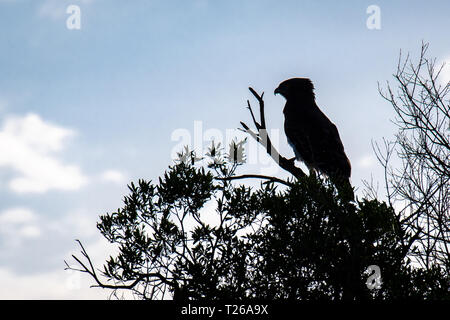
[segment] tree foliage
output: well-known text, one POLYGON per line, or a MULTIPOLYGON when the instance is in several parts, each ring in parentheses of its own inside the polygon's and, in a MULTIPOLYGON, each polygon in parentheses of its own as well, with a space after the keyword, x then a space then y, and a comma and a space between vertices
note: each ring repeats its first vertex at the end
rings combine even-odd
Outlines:
POLYGON ((217 160, 221 153, 217 152, 206 167, 196 164, 180 162, 170 167, 157 184, 142 180, 129 186, 130 194, 124 198, 124 206, 115 212, 101 216, 98 228, 105 238, 118 246, 118 255, 109 259, 100 273, 77 258, 84 268, 79 270, 92 274, 98 286, 115 290, 129 289, 142 299, 170 298, 173 294, 178 299, 242 299, 247 298, 316 300, 321 299, 341 299, 358 300, 396 298, 441 298, 448 295, 446 275, 438 268, 431 270, 414 270, 406 257, 413 239, 404 229, 392 208, 376 200, 349 201, 338 193, 336 187, 326 179, 313 175, 291 182, 290 188, 271 182, 262 183, 260 187, 253 189, 230 181, 238 164, 217 160), (370 290, 366 283, 370 275, 364 272, 371 265, 378 265, 381 271, 381 288, 370 290), (101 278, 107 278, 104 284, 101 278))

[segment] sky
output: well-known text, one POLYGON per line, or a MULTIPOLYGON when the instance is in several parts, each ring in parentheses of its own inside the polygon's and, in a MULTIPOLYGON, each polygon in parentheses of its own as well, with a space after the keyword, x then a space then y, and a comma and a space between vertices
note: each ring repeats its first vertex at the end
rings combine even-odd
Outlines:
MULTIPOLYGON (((239 136, 239 121, 252 122, 245 107, 247 98, 254 104, 248 86, 265 93, 267 125, 273 141, 282 155, 293 157, 283 132, 283 97, 271 94, 281 81, 293 77, 310 77, 315 85, 316 101, 321 109, 337 126, 347 154, 352 164, 352 182, 362 193, 364 179, 382 183, 383 173, 372 149, 372 142, 394 137, 395 127, 390 121, 394 116, 392 108, 378 93, 378 84, 392 83, 400 50, 417 58, 422 41, 430 42, 429 55, 439 62, 449 61, 442 74, 442 82, 450 80, 450 44, 448 40, 450 1, 288 1, 251 0, 235 1, 191 0, 187 1, 139 0, 0 0, 0 299, 107 299, 109 291, 89 287, 93 281, 84 275, 64 270, 64 261, 80 251, 74 239, 80 239, 98 267, 115 250, 101 236, 96 227, 99 216, 120 208, 124 194, 128 194, 127 183, 141 179, 155 180, 173 162, 173 155, 187 143, 201 153, 213 135, 219 140, 239 136)), ((247 165, 240 169, 246 172, 271 174, 286 177, 261 150, 255 149, 247 165)))

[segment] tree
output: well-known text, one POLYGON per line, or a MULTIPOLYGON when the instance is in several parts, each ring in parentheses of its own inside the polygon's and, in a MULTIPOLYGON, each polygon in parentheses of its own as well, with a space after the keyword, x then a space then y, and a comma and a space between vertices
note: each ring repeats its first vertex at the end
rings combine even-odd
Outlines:
POLYGON ((369 300, 407 298, 449 299, 448 275, 439 264, 428 268, 416 268, 408 258, 417 235, 411 232, 391 206, 375 199, 354 199, 353 191, 346 193, 327 178, 316 174, 307 175, 290 160, 280 155, 273 146, 266 132, 263 95, 249 88, 259 103, 261 120, 257 121, 249 101, 248 106, 257 131, 252 131, 246 123, 241 122, 244 131, 257 140, 280 166, 292 174, 289 180, 254 174, 236 175, 236 169, 244 164, 245 156, 241 143, 233 143, 228 152, 213 143, 204 159, 198 159, 194 153, 186 149, 180 155, 180 159, 166 171, 157 183, 143 180, 129 184, 130 194, 124 198, 124 205, 115 212, 102 215, 97 226, 104 237, 117 246, 118 254, 109 258, 101 271, 96 269, 87 252, 80 241, 82 258, 72 256, 79 266, 67 268, 87 273, 95 282, 94 286, 110 289, 113 294, 121 290, 129 290, 142 299, 235 299, 255 298, 305 300, 369 300), (241 183, 242 179, 261 179, 259 188, 251 188, 241 183))
POLYGON ((428 271, 437 263, 450 273, 450 132, 450 83, 440 84, 439 77, 445 65, 436 67, 436 59, 427 58, 428 43, 423 43, 417 64, 412 62, 408 54, 405 59, 400 55, 396 74, 394 76, 397 86, 396 92, 388 82, 386 91, 380 90, 381 95, 392 105, 396 115, 394 122, 399 129, 394 141, 384 140, 384 147, 375 144, 375 152, 385 171, 387 196, 391 206, 396 205, 400 207, 400 222, 406 229, 415 235, 414 249, 410 255, 413 259, 428 271), (400 166, 393 168, 392 162, 400 162, 400 166))

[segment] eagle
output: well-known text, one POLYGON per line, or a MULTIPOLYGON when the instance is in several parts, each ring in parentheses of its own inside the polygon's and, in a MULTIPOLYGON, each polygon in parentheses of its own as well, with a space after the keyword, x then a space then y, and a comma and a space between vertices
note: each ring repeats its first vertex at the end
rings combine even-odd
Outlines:
POLYGON ((292 78, 282 82, 275 90, 273 94, 280 94, 287 100, 283 112, 285 117, 284 128, 287 139, 289 144, 293 149, 296 159, 305 163, 310 172, 318 171, 326 175, 335 183, 340 182, 350 183, 351 165, 349 160, 345 153, 343 144, 340 138, 337 128, 319 108, 315 101, 314 87, 312 81, 307 78, 292 78))

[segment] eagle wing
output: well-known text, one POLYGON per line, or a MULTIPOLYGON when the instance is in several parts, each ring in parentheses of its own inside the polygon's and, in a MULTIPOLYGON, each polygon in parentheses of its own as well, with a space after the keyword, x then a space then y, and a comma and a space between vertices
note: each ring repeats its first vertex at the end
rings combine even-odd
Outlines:
POLYGON ((292 146, 297 159, 303 161, 307 166, 321 171, 329 176, 333 175, 343 176, 349 179, 351 171, 350 163, 345 154, 343 145, 336 127, 317 107, 307 113, 296 112, 295 114, 286 114, 285 123, 285 132, 288 139, 288 143, 292 146))

